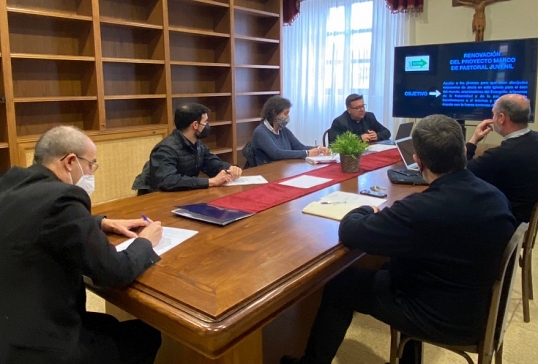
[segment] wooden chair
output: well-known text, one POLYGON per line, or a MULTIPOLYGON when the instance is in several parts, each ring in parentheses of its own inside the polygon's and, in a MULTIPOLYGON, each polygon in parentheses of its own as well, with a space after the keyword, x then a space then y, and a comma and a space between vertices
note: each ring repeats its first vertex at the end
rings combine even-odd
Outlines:
POLYGON ((323 147, 327 147, 329 146, 328 135, 330 129, 328 129, 323 133, 322 140, 323 147))
POLYGON ((391 329, 391 341, 390 364, 397 364, 402 355, 405 344, 410 340, 415 340, 420 341, 441 347, 452 351, 464 357, 469 364, 474 364, 474 362, 467 352, 478 354, 478 364, 487 364, 491 363, 494 355, 496 364, 502 364, 503 338, 506 327, 507 310, 513 286, 518 258, 526 228, 526 224, 520 224, 504 251, 498 275, 492 289, 492 297, 485 329, 484 334, 479 343, 475 345, 446 345, 442 343, 434 342, 420 338, 408 336, 392 328, 391 329))
POLYGON ((538 228, 538 203, 536 203, 533 209, 523 243, 522 250, 522 255, 519 262, 522 269, 522 294, 523 312, 524 322, 530 322, 529 300, 533 299, 532 268, 532 252, 536 239, 538 228))

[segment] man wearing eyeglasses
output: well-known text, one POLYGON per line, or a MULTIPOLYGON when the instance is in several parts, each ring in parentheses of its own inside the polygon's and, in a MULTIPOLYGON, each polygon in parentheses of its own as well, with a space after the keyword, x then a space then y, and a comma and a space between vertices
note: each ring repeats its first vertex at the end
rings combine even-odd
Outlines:
POLYGON ((360 137, 364 142, 375 142, 389 139, 391 134, 388 129, 378 122, 374 114, 370 112, 366 112, 366 106, 362 95, 356 94, 351 94, 346 99, 346 110, 340 116, 333 120, 328 136, 329 144, 334 142, 337 136, 347 131, 351 131, 360 137))
POLYGON ((90 278, 96 286, 104 288, 124 288, 130 284, 142 273, 160 259, 152 249, 162 238, 161 222, 147 222, 142 219, 130 220, 114 220, 99 216, 92 216, 89 194, 94 190, 93 173, 98 169, 96 147, 89 137, 74 127, 60 125, 43 134, 35 146, 34 165, 28 168, 12 167, 0 180, 0 280, 0 363, 153 363, 161 341, 160 332, 139 320, 120 322, 110 315, 86 311, 86 294, 83 275, 90 278), (128 248, 118 253, 103 232, 113 232, 135 239, 128 248), (141 229, 137 234, 130 229, 141 229))
POLYGON ((229 164, 210 152, 209 148, 200 141, 210 135, 210 127, 208 119, 209 109, 203 105, 195 103, 186 103, 178 107, 175 112, 174 121, 176 128, 171 134, 156 145, 152 151, 148 162, 144 165, 142 173, 135 178, 132 189, 137 190, 139 195, 157 191, 176 191, 198 189, 220 186, 241 176, 242 172, 241 168, 229 164), (197 177, 201 171, 210 177, 197 177))

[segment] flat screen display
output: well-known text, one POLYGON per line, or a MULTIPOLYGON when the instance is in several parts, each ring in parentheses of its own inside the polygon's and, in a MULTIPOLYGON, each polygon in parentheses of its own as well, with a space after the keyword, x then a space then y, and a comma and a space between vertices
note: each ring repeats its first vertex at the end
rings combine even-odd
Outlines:
POLYGON ((395 52, 393 95, 393 117, 421 118, 433 114, 443 114, 458 120, 481 120, 491 118, 493 104, 502 94, 515 93, 527 96, 531 102, 532 115, 530 120, 534 120, 534 114, 536 95, 538 38, 476 42, 396 47, 395 52))

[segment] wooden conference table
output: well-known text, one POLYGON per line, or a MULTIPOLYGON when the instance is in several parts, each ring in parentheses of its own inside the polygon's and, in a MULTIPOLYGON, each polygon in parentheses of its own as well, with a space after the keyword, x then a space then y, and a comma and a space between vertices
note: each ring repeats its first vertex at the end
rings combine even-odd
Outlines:
MULTIPOLYGON (((274 207, 224 227, 220 227, 178 217, 169 212, 177 205, 204 202, 257 186, 236 186, 184 192, 156 193, 114 201, 93 207, 93 214, 105 214, 110 218, 138 218, 143 214, 168 226, 195 230, 199 233, 162 256, 162 260, 142 275, 126 290, 97 291, 109 302, 155 327, 171 339, 163 343, 157 362, 176 363, 213 363, 254 364, 263 362, 263 327, 279 316, 283 311, 322 287, 329 279, 359 259, 363 254, 358 251, 350 251, 338 243, 337 232, 339 222, 302 213, 302 209, 309 203, 337 190, 357 193, 361 189, 376 185, 386 188, 388 196, 387 206, 413 192, 420 191, 423 187, 391 185, 385 171, 393 166, 379 169, 274 207)), ((281 161, 243 171, 245 175, 262 175, 270 182, 318 168, 301 161, 281 161)), ((113 235, 110 240, 116 245, 125 239, 113 235)))

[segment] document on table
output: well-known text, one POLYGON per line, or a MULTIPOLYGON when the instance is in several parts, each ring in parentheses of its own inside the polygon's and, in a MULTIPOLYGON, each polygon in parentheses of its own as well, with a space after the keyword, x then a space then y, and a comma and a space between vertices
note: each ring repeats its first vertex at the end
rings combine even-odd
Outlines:
MULTIPOLYGON (((163 233, 161 241, 153 248, 156 254, 160 256, 169 250, 180 244, 198 233, 198 231, 175 228, 167 227, 163 227, 163 233)), ((130 239, 116 246, 118 252, 123 250, 127 248, 135 239, 130 239)))
POLYGON ((367 150, 368 155, 370 153, 372 153, 379 152, 396 148, 396 145, 395 145, 376 144, 373 145, 370 145, 367 150))
POLYGON ((262 176, 260 175, 256 175, 254 176, 242 176, 238 178, 235 180, 228 182, 222 186, 234 186, 240 185, 261 184, 265 184, 269 182, 262 176))
POLYGON ((328 218, 339 221, 350 211, 356 208, 364 205, 373 206, 379 206, 388 200, 384 199, 340 191, 336 191, 319 200, 308 204, 301 212, 328 218))
POLYGON ((323 164, 334 163, 339 162, 338 155, 334 154, 336 155, 322 156, 306 157, 305 161, 311 164, 323 164))
POLYGON ((326 183, 332 180, 332 179, 303 175, 278 184, 294 187, 307 189, 321 184, 326 183))

